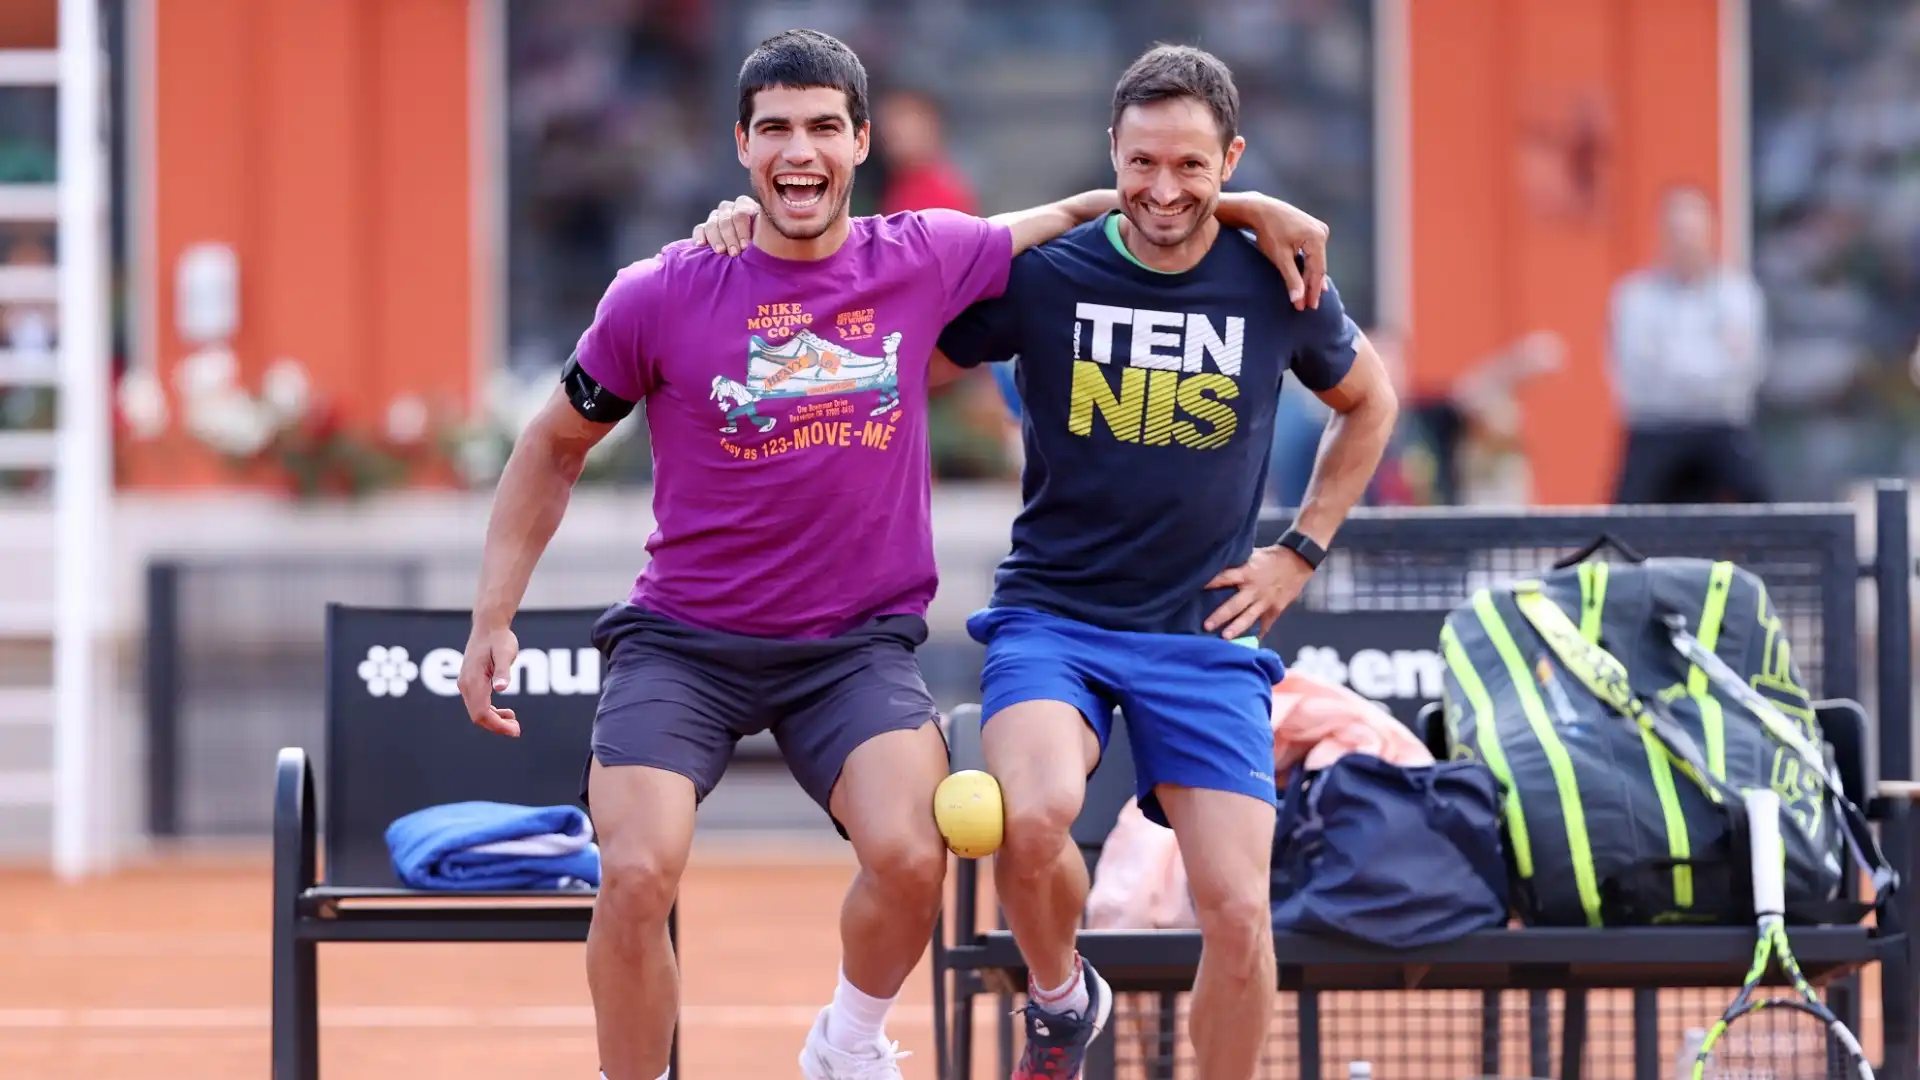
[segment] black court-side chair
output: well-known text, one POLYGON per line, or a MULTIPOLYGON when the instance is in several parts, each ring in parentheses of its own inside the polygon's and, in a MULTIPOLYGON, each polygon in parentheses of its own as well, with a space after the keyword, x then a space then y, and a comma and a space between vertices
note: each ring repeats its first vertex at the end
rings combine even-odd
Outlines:
MULTIPOLYGON (((471 618, 467 611, 360 608, 334 604, 327 609, 324 761, 319 766, 302 746, 281 749, 276 770, 273 845, 272 1060, 275 1080, 319 1080, 318 946, 324 942, 577 942, 585 940, 593 909, 593 892, 533 891, 463 892, 407 889, 393 871, 384 831, 398 817, 424 807, 469 799, 544 806, 579 803, 598 688, 598 659, 588 634, 601 609, 531 610, 515 617, 521 656, 509 693, 496 699, 520 713, 523 734, 514 740, 482 731, 471 723, 453 685, 471 618)), ((680 1078, 677 1032, 672 1052, 673 1076, 680 1078)), ((669 933, 677 939, 677 910, 669 919, 669 933)))

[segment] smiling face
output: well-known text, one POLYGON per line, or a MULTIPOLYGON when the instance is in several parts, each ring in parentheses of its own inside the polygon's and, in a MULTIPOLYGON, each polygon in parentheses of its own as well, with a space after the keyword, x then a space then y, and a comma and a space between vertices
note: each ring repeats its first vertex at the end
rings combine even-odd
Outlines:
POLYGON ((1211 109, 1195 97, 1175 97, 1125 107, 1110 135, 1121 208, 1139 239, 1155 247, 1177 249, 1195 239, 1202 226, 1212 220, 1220 198, 1222 185, 1231 175, 1244 148, 1244 140, 1236 136, 1225 141, 1211 109))
POLYGON ((868 81, 862 61, 844 43, 822 32, 803 28, 784 31, 762 41, 744 61, 737 82, 736 142, 739 161, 748 169, 765 228, 755 227, 752 246, 782 258, 817 259, 836 251, 851 230, 847 212, 855 168, 867 157, 869 132, 868 81))
POLYGON ((869 125, 855 124, 845 92, 837 89, 776 86, 756 91, 750 118, 735 128, 739 161, 749 170, 756 200, 761 204, 763 221, 785 239, 804 243, 820 239, 837 227, 844 230, 855 168, 865 160, 869 150, 869 125))
POLYGON ((1122 74, 1113 94, 1110 133, 1112 156, 1129 248, 1136 258, 1159 269, 1184 269, 1204 254, 1219 230, 1214 217, 1223 186, 1243 153, 1244 141, 1238 135, 1239 96, 1228 67, 1212 54, 1189 45, 1159 45, 1143 54, 1122 74))

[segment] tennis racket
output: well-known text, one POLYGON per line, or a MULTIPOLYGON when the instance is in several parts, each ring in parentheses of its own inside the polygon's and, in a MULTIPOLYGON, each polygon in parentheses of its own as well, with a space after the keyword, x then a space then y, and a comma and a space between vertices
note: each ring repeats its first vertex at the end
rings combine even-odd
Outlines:
POLYGON ((1696 742, 1658 707, 1652 707, 1633 689, 1627 668, 1612 653, 1587 639, 1558 604, 1538 590, 1537 583, 1523 583, 1515 587, 1514 603, 1566 669, 1600 701, 1657 739, 1666 749, 1675 766, 1715 802, 1731 802, 1732 789, 1714 778, 1696 742))
POLYGON ((1701 669, 1715 685, 1747 707, 1773 738, 1795 752, 1804 768, 1813 774, 1825 788, 1840 796, 1846 795, 1839 778, 1828 770, 1825 756, 1799 725, 1789 718, 1687 630, 1683 617, 1671 616, 1667 621, 1670 635, 1675 648, 1701 669))
POLYGON ((1859 809, 1850 800, 1838 775, 1828 768, 1825 755, 1799 725, 1744 680, 1713 652, 1687 631, 1683 616, 1669 615, 1666 620, 1674 648, 1702 670, 1714 685, 1747 707, 1775 740, 1793 751, 1803 769, 1819 781, 1841 813, 1845 827, 1843 837, 1856 864, 1871 877, 1877 895, 1898 885, 1898 879, 1888 864, 1859 809))
POLYGON ((1784 923, 1784 850, 1780 824, 1781 804, 1778 794, 1768 788, 1742 791, 1751 842, 1752 878, 1758 935, 1753 964, 1733 1002, 1709 1030, 1694 1058, 1690 1080, 1709 1080, 1764 1077, 1774 1080, 1873 1080, 1874 1074, 1857 1039, 1821 1000, 1817 992, 1804 977, 1793 954, 1784 923), (1761 982, 1776 963, 1790 983, 1791 996, 1761 997, 1761 982))

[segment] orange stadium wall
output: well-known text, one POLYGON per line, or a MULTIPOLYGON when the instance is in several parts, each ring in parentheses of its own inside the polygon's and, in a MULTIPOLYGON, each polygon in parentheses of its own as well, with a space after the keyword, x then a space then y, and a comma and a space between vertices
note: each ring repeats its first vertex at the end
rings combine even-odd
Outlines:
POLYGON ((54 47, 57 42, 58 0, 9 0, 0 6, 0 49, 38 49, 54 47))
MULTIPOLYGON (((465 0, 169 0, 151 6, 152 147, 142 199, 151 210, 147 335, 164 380, 188 349, 173 329, 173 268, 182 249, 199 240, 227 241, 239 253, 241 315, 235 350, 249 379, 281 355, 300 359, 352 422, 375 423, 396 394, 438 392, 469 401, 476 369, 471 108, 474 5, 465 0)), ((1621 442, 1602 366, 1607 293, 1615 279, 1653 254, 1657 198, 1667 184, 1685 179, 1720 191, 1721 0, 1399 0, 1406 20, 1410 313, 1418 383, 1434 388, 1478 358, 1534 328, 1558 330, 1571 345, 1570 369, 1528 390, 1525 439, 1541 503, 1604 502, 1621 442)), ((210 454, 176 433, 122 450, 122 483, 143 488, 197 487, 235 482, 210 454)))
POLYGON ((1533 329, 1557 330, 1570 344, 1569 368, 1527 390, 1524 441, 1535 471, 1535 501, 1552 505, 1609 502, 1621 438, 1603 365, 1608 292, 1618 277, 1653 257, 1657 239, 1655 213, 1663 189, 1681 180, 1721 191, 1721 0, 1402 0, 1408 10, 1411 261, 1411 333, 1419 387, 1434 390, 1479 358, 1533 329))
MULTIPOLYGON (((444 395, 466 405, 476 365, 472 290, 473 244, 469 0, 167 0, 149 5, 150 32, 140 78, 154 98, 143 109, 154 125, 147 158, 134 172, 152 187, 136 196, 151 213, 141 287, 147 290, 146 347, 171 395, 174 369, 189 349, 174 327, 175 268, 183 248, 205 240, 233 246, 239 269, 239 328, 232 344, 246 385, 257 390, 260 371, 280 356, 305 364, 317 395, 336 402, 347 423, 377 424, 396 395, 444 395)), ((235 483, 235 475, 174 427, 156 441, 122 445, 120 470, 123 487, 186 488, 235 483)))

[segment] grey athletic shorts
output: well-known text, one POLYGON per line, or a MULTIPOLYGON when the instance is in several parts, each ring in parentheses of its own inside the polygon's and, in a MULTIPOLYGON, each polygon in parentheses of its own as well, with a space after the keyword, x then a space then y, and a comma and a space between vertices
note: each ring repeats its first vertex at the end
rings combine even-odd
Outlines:
POLYGON ((937 716, 914 651, 928 636, 926 621, 915 615, 884 616, 836 638, 802 641, 760 638, 699 629, 625 602, 611 607, 595 624, 592 643, 604 655, 602 690, 591 738, 591 753, 603 766, 646 765, 678 773, 691 779, 702 801, 721 779, 741 738, 770 729, 792 775, 824 811, 849 754, 872 737, 895 730, 914 730, 937 716))

